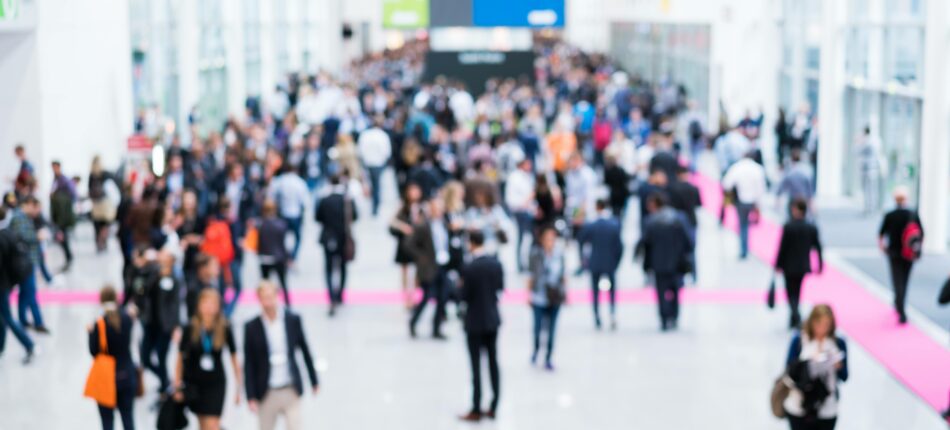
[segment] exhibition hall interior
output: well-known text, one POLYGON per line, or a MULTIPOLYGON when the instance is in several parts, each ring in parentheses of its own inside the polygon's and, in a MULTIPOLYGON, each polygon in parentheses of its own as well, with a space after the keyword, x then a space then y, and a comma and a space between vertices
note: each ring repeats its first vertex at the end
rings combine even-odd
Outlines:
POLYGON ((950 428, 950 4, 943 0, 8 0, 0 2, 0 429, 501 429, 940 430, 950 428))

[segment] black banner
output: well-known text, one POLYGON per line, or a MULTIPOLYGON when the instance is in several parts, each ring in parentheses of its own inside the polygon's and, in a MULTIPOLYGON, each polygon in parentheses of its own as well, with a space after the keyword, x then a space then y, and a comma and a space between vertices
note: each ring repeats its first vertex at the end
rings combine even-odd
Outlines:
POLYGON ((430 82, 439 76, 464 82, 472 94, 477 96, 483 92, 486 80, 493 78, 511 78, 520 79, 524 78, 534 81, 534 69, 535 53, 530 51, 514 51, 510 52, 492 51, 463 51, 435 52, 429 51, 426 56, 426 64, 423 79, 430 82))

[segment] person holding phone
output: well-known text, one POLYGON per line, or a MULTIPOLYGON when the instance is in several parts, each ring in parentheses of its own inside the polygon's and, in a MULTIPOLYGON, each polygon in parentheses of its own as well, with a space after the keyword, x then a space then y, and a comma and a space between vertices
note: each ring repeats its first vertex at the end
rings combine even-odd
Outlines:
POLYGON ((848 379, 847 346, 845 340, 836 336, 836 324, 832 308, 825 304, 818 304, 813 310, 803 325, 801 332, 793 337, 786 360, 789 377, 794 383, 783 405, 792 430, 831 430, 835 428, 838 412, 839 393, 838 384, 848 379))

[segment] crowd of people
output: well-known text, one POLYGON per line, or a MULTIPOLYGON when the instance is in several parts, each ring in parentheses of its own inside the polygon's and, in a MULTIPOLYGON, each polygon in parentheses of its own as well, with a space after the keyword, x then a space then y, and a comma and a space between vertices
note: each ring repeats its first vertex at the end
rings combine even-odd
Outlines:
MULTIPOLYGON (((588 273, 594 328, 601 330, 600 292, 608 293, 610 329, 617 329, 617 272, 628 245, 656 291, 660 329, 666 332, 678 329, 680 289, 696 276, 696 246, 701 192, 688 180, 706 149, 713 148, 721 170, 725 201, 734 206, 739 219, 740 259, 749 255, 749 229, 770 186, 759 147, 761 116, 711 130, 682 87, 644 82, 619 70, 608 58, 560 44, 540 44, 534 77, 519 79, 490 79, 475 93, 451 79, 420 82, 425 45, 413 43, 404 48, 359 60, 340 75, 292 75, 267 98, 249 100, 245 117, 228 119, 221 129, 204 134, 197 120, 185 133, 169 133, 154 115, 140 115, 135 128, 165 149, 163 166, 130 166, 110 173, 95 159, 86 182, 97 250, 107 251, 113 231, 124 260, 121 294, 110 286, 102 289, 103 319, 89 328, 90 353, 114 355, 116 392, 110 402, 99 401, 103 428, 113 429, 113 411, 118 409, 125 429, 133 428, 131 409, 146 370, 159 378, 160 422, 173 427, 184 405, 197 416, 202 429, 219 429, 228 380, 225 363, 234 371, 231 379, 267 430, 283 415, 289 428, 301 428, 299 403, 304 391, 300 356, 314 395, 320 387, 300 315, 293 312, 293 288, 287 271, 298 264, 306 214, 319 224, 330 318, 345 304, 349 264, 359 256, 353 225, 361 220, 358 201, 369 199, 370 217, 380 216, 384 171, 393 169, 400 205, 387 227, 397 243, 394 260, 401 270, 400 286, 409 312, 408 333, 413 339, 427 304, 434 301, 431 337, 444 340, 452 303, 463 323, 472 368, 472 408, 460 418, 471 422, 497 417, 501 386, 497 342, 502 319, 498 306, 507 268, 524 274, 533 316, 532 364, 543 358, 544 369, 553 371, 558 310, 567 301, 568 277, 588 273), (262 280, 256 290, 262 313, 243 326, 243 343, 235 340, 233 315, 243 288, 241 272, 247 253, 255 253, 262 280), (482 408, 481 356, 487 356, 493 396, 486 410, 482 408), (497 258, 501 247, 515 247, 515 267, 508 268, 497 258), (630 201, 636 201, 639 225, 625 225, 630 201), (640 231, 635 245, 622 242, 625 227, 640 231), (132 325, 142 326, 141 344, 132 345, 132 325), (177 357, 168 365, 172 339, 178 339, 177 357), (567 252, 577 252, 579 265, 568 268, 567 252)), ((837 415, 838 382, 847 379, 846 343, 836 334, 831 307, 817 306, 803 323, 798 300, 813 249, 822 250, 817 229, 810 221, 814 181, 808 149, 811 118, 803 112, 789 125, 776 126, 777 133, 790 133, 780 146, 782 180, 774 189, 789 196, 789 223, 785 226, 775 269, 784 273, 794 336, 786 365, 789 391, 783 409, 793 429, 832 429, 837 415)), ((19 321, 14 319, 4 292, 0 348, 8 325, 32 359, 36 347, 26 329, 48 334, 36 296, 38 274, 53 283, 43 255, 47 238, 62 246, 70 268, 70 231, 79 218, 79 178, 67 178, 55 162, 48 222, 43 216, 33 168, 21 146, 15 155, 22 161, 13 192, 7 196, 0 248, 27 256, 5 264, 4 290, 19 289, 19 321)), ((880 231, 895 270, 896 304, 903 323, 906 281, 914 256, 903 256, 907 224, 920 225, 912 211, 889 214, 880 231)))

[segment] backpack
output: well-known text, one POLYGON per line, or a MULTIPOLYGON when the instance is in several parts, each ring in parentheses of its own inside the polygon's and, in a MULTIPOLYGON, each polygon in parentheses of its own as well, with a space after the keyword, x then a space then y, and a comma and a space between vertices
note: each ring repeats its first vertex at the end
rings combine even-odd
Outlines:
POLYGON ((227 222, 222 220, 214 220, 209 223, 206 228, 204 234, 204 240, 201 246, 201 251, 206 254, 216 258, 224 268, 234 260, 235 255, 230 228, 227 222))
POLYGON ((920 258, 922 253, 923 233, 920 225, 915 216, 905 227, 901 235, 901 244, 900 253, 903 258, 908 261, 915 261, 920 258))
POLYGON ((612 127, 609 121, 603 120, 599 120, 594 123, 593 130, 593 139, 596 150, 603 151, 610 143, 612 136, 612 127))
POLYGON ((27 279, 33 270, 33 266, 30 256, 30 251, 28 245, 23 241, 18 238, 8 229, 0 230, 0 267, 2 267, 7 285, 0 284, 0 287, 10 288, 15 285, 18 285, 27 279))

